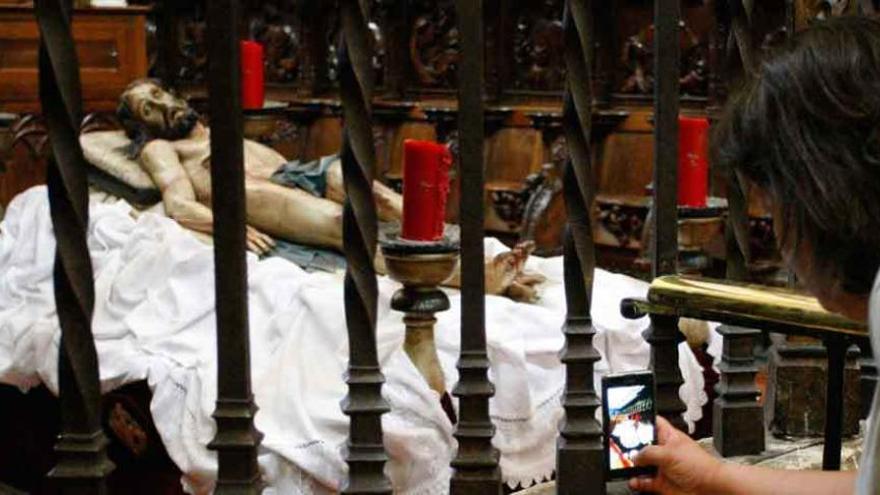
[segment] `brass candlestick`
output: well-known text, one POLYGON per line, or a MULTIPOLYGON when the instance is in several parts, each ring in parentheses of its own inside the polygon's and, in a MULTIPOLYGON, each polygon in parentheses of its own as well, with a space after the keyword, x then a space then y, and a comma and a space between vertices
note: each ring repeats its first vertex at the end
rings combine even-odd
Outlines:
POLYGON ((383 246, 383 252, 388 273, 391 278, 405 285, 393 295, 391 308, 405 313, 404 320, 406 331, 404 350, 432 389, 436 391, 442 396, 447 392, 442 368, 439 362, 434 339, 435 313, 448 310, 450 306, 448 296, 437 286, 451 276, 458 262, 458 252, 406 252, 400 249, 393 249, 383 246))
POLYGON ((401 239, 395 225, 382 229, 381 247, 388 275, 393 279, 403 284, 403 288, 394 293, 391 304, 392 309, 403 312, 406 329, 404 350, 430 387, 441 395, 445 409, 451 409, 451 401, 448 395, 443 371, 438 358, 434 337, 435 313, 449 309, 450 303, 445 293, 438 288, 440 284, 451 277, 458 263, 459 251, 457 228, 447 228, 447 234, 442 240, 435 242, 417 242, 401 239))

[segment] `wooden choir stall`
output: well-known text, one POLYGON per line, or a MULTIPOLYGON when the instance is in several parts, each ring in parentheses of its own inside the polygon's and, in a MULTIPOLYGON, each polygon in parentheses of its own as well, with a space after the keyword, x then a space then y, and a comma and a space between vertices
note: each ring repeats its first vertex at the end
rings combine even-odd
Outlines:
MULTIPOLYGON (((793 348, 807 344, 827 395, 818 401, 823 470, 841 470, 841 447, 869 403, 876 379, 866 326, 832 315, 796 290, 774 247, 772 218, 739 183, 701 162, 700 176, 682 166, 683 131, 705 139, 730 91, 755 70, 768 47, 828 15, 874 13, 855 0, 833 9, 818 1, 641 0, 335 0, 169 0, 103 9, 63 0, 0 3, 0 207, 32 187, 45 184, 56 243, 51 281, 57 312, 57 398, 43 387, 26 395, 4 384, 0 396, 0 493, 180 493, 187 466, 174 465, 151 418, 151 391, 144 377, 122 387, 107 386, 99 374, 102 348, 94 336, 108 316, 95 309, 108 295, 92 264, 102 264, 90 228, 90 196, 96 188, 145 208, 162 203, 162 190, 125 185, 86 161, 80 134, 119 128, 117 96, 134 80, 153 76, 190 100, 210 126, 210 191, 213 299, 209 308, 216 381, 211 449, 217 469, 203 480, 218 494, 257 494, 266 489, 267 466, 255 390, 265 385, 254 374, 253 306, 248 293, 255 265, 248 204, 247 138, 304 162, 338 153, 344 197, 338 220, 345 271, 334 280, 343 304, 332 317, 344 322, 345 395, 331 398, 348 420, 339 493, 400 493, 387 462, 401 447, 388 440, 388 415, 401 401, 388 393, 389 361, 380 326, 393 310, 407 333, 402 347, 443 403, 442 432, 450 431, 447 494, 627 493, 606 478, 597 376, 607 345, 591 313, 606 287, 595 282, 600 268, 645 280, 643 291, 615 302, 614 315, 647 322, 639 337, 656 383, 657 412, 686 432, 683 367, 681 320, 711 322, 722 340, 715 388, 707 379, 704 434, 722 457, 758 456, 768 451, 767 390, 757 376, 775 383, 756 362, 754 350, 778 335, 793 348), (540 257, 560 257, 561 350, 552 359, 562 378, 560 422, 545 456, 554 458, 551 476, 524 484, 506 476, 495 434, 500 420, 490 407, 504 383, 487 329, 487 235, 512 246, 529 240, 540 257), (436 141, 449 148, 448 204, 435 237, 408 244, 405 211, 401 233, 390 233, 374 198, 374 181, 405 195, 408 140, 436 141), (243 109, 243 40, 251 40, 264 57, 265 103, 243 109), (445 383, 434 340, 437 322, 455 327, 457 383, 445 383), (460 266, 458 320, 442 319, 450 304, 447 292, 437 288, 460 266), (20 456, 34 469, 3 470, 20 456), (387 298, 385 274, 399 283, 387 298), (696 187, 696 203, 681 200, 696 187), (33 447, 55 444, 53 453, 33 447), (15 429, 30 432, 15 441, 15 429)), ((704 372, 714 376, 709 356, 704 372)))

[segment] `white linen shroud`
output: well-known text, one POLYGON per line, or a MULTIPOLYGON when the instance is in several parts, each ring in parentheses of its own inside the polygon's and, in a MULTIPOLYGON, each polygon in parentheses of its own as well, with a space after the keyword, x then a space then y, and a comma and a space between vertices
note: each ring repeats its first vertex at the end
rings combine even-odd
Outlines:
MULTIPOLYGON (((214 434, 213 413, 216 387, 212 249, 166 218, 148 214, 132 220, 127 204, 104 205, 92 202, 89 241, 96 277, 94 330, 100 361, 103 390, 145 378, 153 391, 152 414, 167 449, 196 491, 209 490, 216 467, 215 456, 204 447, 214 434)), ((260 460, 269 481, 281 494, 318 488, 308 477, 335 488, 346 470, 340 454, 348 424, 338 405, 346 390, 342 377, 348 352, 344 320, 341 275, 306 274, 296 266, 276 258, 260 261, 249 255, 249 290, 252 368, 255 395, 258 406, 257 427, 266 434, 260 460)), ((552 472, 556 424, 562 413, 558 402, 564 377, 558 358, 564 309, 561 260, 532 259, 529 265, 550 277, 539 306, 520 304, 495 296, 487 299, 487 336, 497 394, 491 405, 506 481, 527 484, 552 472)), ((40 381, 57 393, 58 332, 51 281, 54 246, 45 188, 39 187, 20 195, 10 206, 0 234, 0 381, 26 388, 40 381)), ((455 441, 434 392, 427 387, 401 349, 403 330, 401 315, 388 309, 397 283, 381 277, 378 322, 379 356, 388 382, 383 390, 393 409, 382 419, 391 460, 388 470, 399 493, 445 493, 455 441)), ((649 350, 640 335, 647 322, 625 320, 618 314, 621 297, 644 296, 647 284, 597 270, 593 316, 598 330, 596 346, 607 359, 597 365, 597 374, 645 368, 649 350)), ((457 379, 459 296, 451 290, 452 310, 438 315, 437 344, 450 387, 457 379)), ((683 344, 680 362, 686 383, 680 392, 688 405, 687 420, 698 421, 705 398, 700 367, 683 344)), ((487 241, 487 252, 498 251, 499 243, 487 241)))

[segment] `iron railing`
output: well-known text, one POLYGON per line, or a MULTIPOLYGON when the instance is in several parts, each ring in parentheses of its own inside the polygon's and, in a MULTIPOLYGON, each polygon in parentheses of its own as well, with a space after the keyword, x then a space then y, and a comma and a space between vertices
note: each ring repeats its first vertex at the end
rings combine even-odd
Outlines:
MULTIPOLYGON (((103 449, 106 442, 101 429, 97 358, 90 328, 94 293, 86 239, 88 203, 84 160, 77 140, 81 101, 78 68, 70 27, 70 4, 61 0, 37 0, 35 10, 42 34, 40 65, 41 98, 54 151, 48 178, 53 223, 58 241, 55 290, 63 337, 59 368, 64 428, 58 443, 59 463, 52 473, 69 493, 103 493, 111 465, 103 449)), ((252 423, 256 409, 251 390, 248 336, 244 182, 238 41, 239 0, 216 0, 208 3, 212 172, 215 244, 218 365, 217 434, 210 446, 219 453, 218 493, 259 493, 261 485, 256 455, 261 436, 252 423)), ((376 173, 371 117, 372 75, 367 6, 364 0, 339 0, 343 37, 340 62, 340 85, 345 121, 342 163, 347 198, 343 215, 344 243, 348 266, 345 279, 345 308, 350 348, 347 378, 349 391, 341 406, 350 419, 350 434, 345 455, 350 470, 341 490, 346 493, 392 493, 393 487, 384 472, 386 458, 380 418, 389 409, 380 392, 384 379, 376 357, 377 280, 373 263, 376 252, 377 220, 371 189, 376 173)), ((586 0, 567 0, 565 8, 565 54, 568 82, 564 103, 564 126, 571 157, 564 171, 567 229, 564 246, 567 316, 563 330, 567 342, 560 357, 568 370, 557 451, 558 492, 563 493, 605 493, 602 429, 594 417, 599 401, 593 380, 593 364, 601 358, 591 342, 595 333, 590 317, 595 260, 590 213, 594 192, 590 144, 592 111, 593 11, 605 7, 586 0)), ((488 377, 490 365, 486 350, 483 254, 484 123, 483 2, 479 0, 456 1, 461 48, 458 100, 462 189, 461 210, 462 299, 460 380, 453 391, 460 404, 460 418, 454 434, 458 442, 450 490, 453 494, 501 493, 503 476, 492 440, 495 430, 488 410, 494 388, 488 377)), ((655 155, 652 259, 654 276, 676 273, 678 224, 676 200, 678 152, 680 0, 655 1, 655 155)), ((652 323, 644 338, 651 344, 651 363, 656 376, 658 412, 682 427, 684 407, 678 392, 683 381, 678 365, 679 313, 645 306, 652 323)), ((842 365, 842 341, 831 338, 829 400, 839 399, 842 365)), ((829 450, 839 449, 839 432, 832 430, 840 412, 829 410, 829 450)), ((744 19, 734 14, 728 30, 739 44, 743 42, 744 19)), ((732 201, 741 222, 744 198, 732 201)), ((741 49, 745 66, 751 66, 751 51, 741 49)), ((834 452, 826 452, 827 467, 835 467, 834 452)))

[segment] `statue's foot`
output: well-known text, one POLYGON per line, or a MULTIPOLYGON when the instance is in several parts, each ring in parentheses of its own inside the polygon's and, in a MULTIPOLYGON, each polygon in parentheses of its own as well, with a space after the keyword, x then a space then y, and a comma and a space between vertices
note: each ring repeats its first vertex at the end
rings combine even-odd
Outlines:
POLYGON ((535 248, 535 242, 527 241, 518 244, 509 251, 498 255, 488 262, 486 266, 486 294, 505 295, 520 302, 534 302, 538 297, 536 286, 546 280, 542 275, 525 271, 525 264, 535 248))
POLYGON ((513 282, 506 290, 504 294, 508 297, 516 301, 520 302, 535 303, 539 298, 539 294, 537 286, 546 281, 546 277, 538 273, 524 271, 515 278, 513 282))

